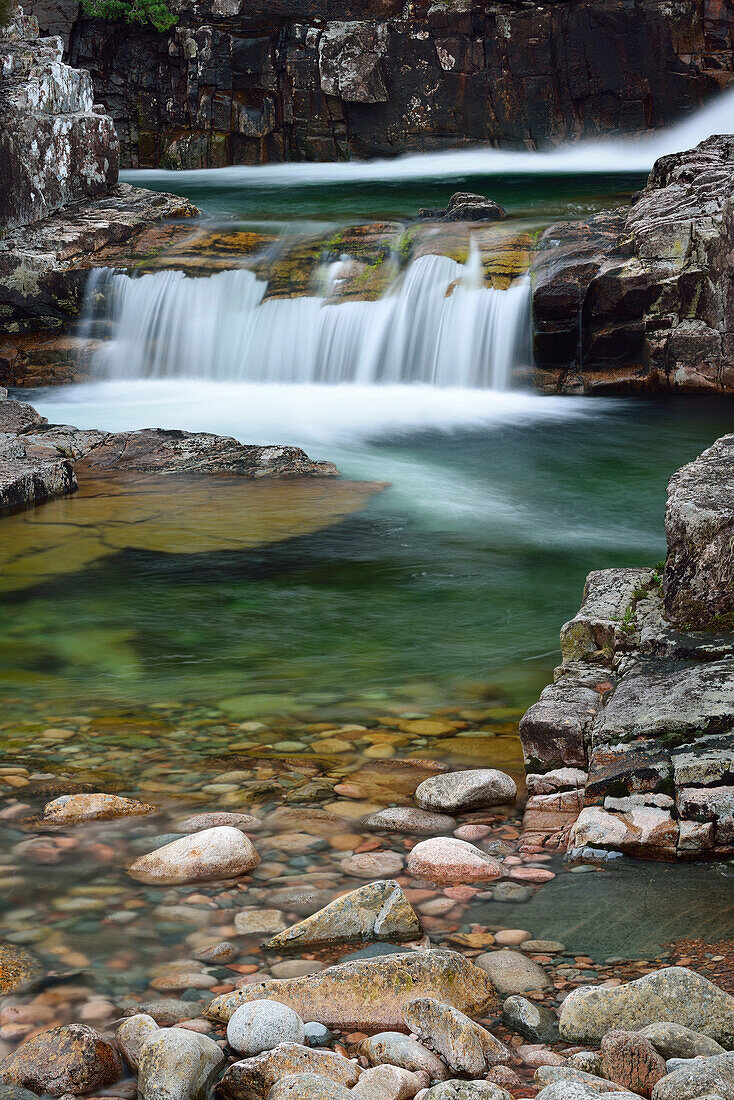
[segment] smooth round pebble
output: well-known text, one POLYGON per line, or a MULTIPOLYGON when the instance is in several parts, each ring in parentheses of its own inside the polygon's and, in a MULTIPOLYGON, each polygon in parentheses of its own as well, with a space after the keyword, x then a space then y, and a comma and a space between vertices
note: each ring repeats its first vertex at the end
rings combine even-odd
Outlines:
POLYGON ((288 1042, 303 1044, 305 1037, 304 1023, 298 1014, 288 1007, 277 1002, 266 1000, 259 1000, 241 1005, 235 1011, 229 1021, 227 1028, 227 1039, 230 1046, 237 1052, 249 1057, 274 1048, 281 1043, 288 1042))

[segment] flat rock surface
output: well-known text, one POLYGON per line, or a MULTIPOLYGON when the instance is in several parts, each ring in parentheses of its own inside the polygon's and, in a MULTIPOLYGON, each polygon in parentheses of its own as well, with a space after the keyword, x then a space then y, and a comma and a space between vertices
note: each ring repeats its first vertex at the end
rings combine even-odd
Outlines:
POLYGON ((450 1004, 470 1015, 486 1015, 496 1003, 496 995, 489 979, 483 971, 455 952, 443 950, 428 950, 353 961, 329 968, 317 974, 300 978, 268 980, 216 998, 207 1009, 207 1017, 226 1022, 239 1004, 263 998, 278 1000, 294 1009, 302 1018, 341 1028, 364 1028, 369 1030, 403 1027, 403 1010, 408 1001, 420 996, 430 996, 450 1004))

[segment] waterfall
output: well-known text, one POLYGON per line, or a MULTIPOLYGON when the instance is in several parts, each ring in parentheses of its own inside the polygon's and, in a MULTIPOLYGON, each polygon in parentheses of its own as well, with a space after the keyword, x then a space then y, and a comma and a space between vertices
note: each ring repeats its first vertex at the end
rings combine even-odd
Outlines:
POLYGON ((445 256, 430 255, 416 259, 378 301, 346 301, 336 304, 318 296, 263 300, 267 286, 248 270, 234 269, 192 279, 177 269, 150 273, 134 278, 104 268, 90 275, 82 331, 87 335, 109 335, 95 355, 95 371, 108 379, 189 377, 223 381, 294 383, 421 384, 447 387, 507 389, 515 366, 529 360, 530 288, 528 277, 518 280, 505 291, 484 286, 479 252, 473 247, 464 266, 445 256))

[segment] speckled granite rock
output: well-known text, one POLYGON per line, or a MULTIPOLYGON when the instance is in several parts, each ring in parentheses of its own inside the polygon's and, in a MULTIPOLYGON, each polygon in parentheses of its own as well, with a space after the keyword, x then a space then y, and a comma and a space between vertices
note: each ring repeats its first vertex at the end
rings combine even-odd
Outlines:
POLYGON ((571 1043, 599 1042, 606 1033, 616 1027, 632 1030, 660 1021, 678 1023, 709 1036, 726 1047, 734 1046, 734 998, 697 973, 682 967, 667 967, 615 988, 581 988, 572 992, 562 1003, 560 1015, 560 1031, 562 1038, 571 1043))
POLYGON ((263 947, 272 950, 291 950, 338 943, 381 941, 398 941, 416 939, 423 933, 420 922, 398 883, 392 879, 368 884, 338 898, 324 908, 269 940, 263 947))
POLYGON ((412 1000, 404 1008, 404 1020, 411 1030, 440 1056, 452 1073, 473 1078, 483 1076, 493 1065, 507 1063, 510 1059, 510 1051, 487 1030, 458 1010, 429 997, 412 1000))
POLYGON ((78 1024, 71 1024, 54 1028, 35 1034, 0 1061, 0 1079, 36 1092, 59 1096, 69 1093, 85 1093, 100 1089, 117 1081, 122 1076, 122 1064, 115 1048, 90 1026, 78 1024))
POLYGON ((206 1014, 209 1018, 226 1022, 239 1004, 262 998, 274 999, 287 1004, 305 1019, 315 1020, 328 1026, 374 1030, 382 1028, 399 1028, 403 1026, 403 1009, 408 1002, 418 996, 431 996, 471 1015, 487 1015, 496 1003, 496 994, 486 974, 456 952, 444 950, 428 950, 353 961, 328 968, 317 974, 298 978, 268 980, 218 997, 209 1005, 206 1014))
POLYGON ((294 1074, 311 1073, 335 1082, 348 1089, 357 1083, 361 1070, 356 1063, 335 1052, 317 1050, 294 1043, 283 1043, 274 1049, 230 1065, 218 1085, 218 1094, 226 1100, 264 1100, 275 1083, 284 1078, 294 1074))

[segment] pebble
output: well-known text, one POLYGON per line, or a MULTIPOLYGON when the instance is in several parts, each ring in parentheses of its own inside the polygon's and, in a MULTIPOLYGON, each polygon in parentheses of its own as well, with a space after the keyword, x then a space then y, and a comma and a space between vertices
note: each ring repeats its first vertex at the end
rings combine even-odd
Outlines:
POLYGON ((356 877, 370 879, 391 878, 399 874, 403 869, 405 862, 404 858, 398 853, 391 851, 378 851, 356 854, 347 859, 341 861, 340 866, 345 873, 356 877))

